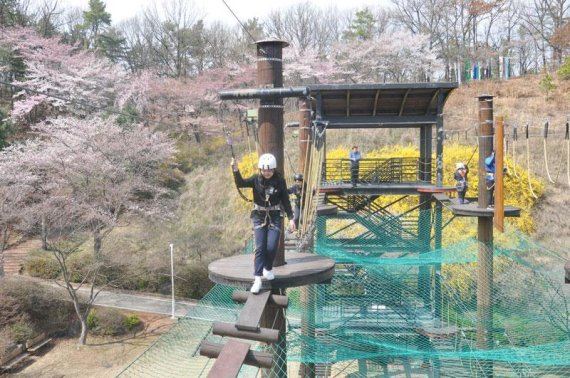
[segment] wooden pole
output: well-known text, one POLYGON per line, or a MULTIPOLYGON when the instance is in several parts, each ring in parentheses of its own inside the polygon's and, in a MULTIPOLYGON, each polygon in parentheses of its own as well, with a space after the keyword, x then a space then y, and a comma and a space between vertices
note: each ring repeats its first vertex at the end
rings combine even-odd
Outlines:
MULTIPOLYGON (((309 174, 307 165, 310 154, 312 138, 311 125, 311 104, 309 98, 303 97, 298 100, 299 106, 299 150, 300 154, 299 163, 299 171, 304 174, 304 180, 307 180, 309 174)), ((302 312, 301 321, 301 333, 304 337, 304 340, 315 340, 315 294, 314 285, 309 285, 301 288, 301 296, 300 294, 301 307, 306 310, 302 312)), ((303 342, 301 349, 301 356, 310 362, 301 362, 299 374, 302 378, 315 378, 315 366, 312 354, 312 348, 307 342, 303 342)), ((301 208, 304 203, 308 203, 307 198, 302 198, 301 208)), ((312 243, 309 244, 307 252, 312 251, 312 243)), ((304 211, 300 208, 302 215, 304 211)))
MULTIPOLYGON (((284 175, 284 161, 283 98, 261 98, 258 117, 259 154, 271 153, 276 157, 278 165, 277 170, 284 175)), ((288 46, 287 42, 276 40, 257 41, 257 80, 259 88, 283 88, 282 49, 288 46)), ((261 327, 279 330, 279 341, 271 346, 274 356, 274 364, 270 370, 263 373, 265 377, 282 378, 287 376, 287 356, 286 333, 285 310, 272 307, 267 307, 260 322, 261 327)), ((280 242, 274 262, 274 268, 285 265, 284 242, 284 228, 282 227, 280 242)), ((285 295, 285 290, 272 289, 272 295, 285 295)))
POLYGON ((494 224, 498 231, 504 232, 504 177, 503 173, 504 151, 504 129, 503 116, 497 116, 496 123, 496 151, 495 161, 496 165, 495 182, 495 191, 494 195, 495 199, 495 209, 494 224))
MULTIPOLYGON (((477 345, 480 350, 487 350, 492 348, 493 343, 492 300, 493 266, 493 217, 478 217, 478 261, 477 284, 477 345)), ((488 198, 487 185, 485 177, 485 160, 493 151, 493 96, 487 95, 478 96, 479 104, 479 181, 478 207, 486 209, 489 203, 488 198)), ((486 377, 493 377, 493 362, 486 360, 481 362, 481 368, 480 375, 486 377)))

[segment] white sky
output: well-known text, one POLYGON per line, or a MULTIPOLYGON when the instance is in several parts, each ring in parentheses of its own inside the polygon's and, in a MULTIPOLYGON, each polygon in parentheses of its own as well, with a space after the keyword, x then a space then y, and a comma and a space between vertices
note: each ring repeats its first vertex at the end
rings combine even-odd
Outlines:
MULTIPOLYGON (((304 0, 287 0, 283 1, 267 0, 226 0, 226 2, 242 22, 254 17, 257 17, 261 19, 275 9, 286 8, 293 4, 301 2, 304 0)), ((162 0, 104 0, 107 10, 112 16, 112 24, 115 25, 121 21, 132 17, 139 13, 141 10, 156 1, 157 4, 162 4, 162 0)), ((201 10, 204 15, 204 20, 209 23, 216 20, 220 20, 232 25, 237 23, 232 15, 221 0, 187 0, 193 2, 201 10)), ((332 5, 336 5, 340 9, 361 9, 367 6, 372 7, 382 3, 389 2, 385 0, 310 0, 313 5, 320 8, 325 8, 332 5)), ((70 5, 87 11, 89 0, 62 0, 61 3, 64 7, 70 5)))

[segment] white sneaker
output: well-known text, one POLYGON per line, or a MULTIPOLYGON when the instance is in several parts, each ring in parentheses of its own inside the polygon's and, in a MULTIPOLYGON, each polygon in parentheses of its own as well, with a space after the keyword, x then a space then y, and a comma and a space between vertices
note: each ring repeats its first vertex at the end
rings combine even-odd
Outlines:
POLYGON ((273 280, 275 278, 273 273, 272 270, 266 270, 264 267, 263 272, 263 277, 267 279, 268 280, 273 280))
POLYGON ((258 294, 260 291, 262 285, 262 281, 260 276, 255 276, 254 278, 254 282, 250 290, 250 292, 254 294, 258 294))

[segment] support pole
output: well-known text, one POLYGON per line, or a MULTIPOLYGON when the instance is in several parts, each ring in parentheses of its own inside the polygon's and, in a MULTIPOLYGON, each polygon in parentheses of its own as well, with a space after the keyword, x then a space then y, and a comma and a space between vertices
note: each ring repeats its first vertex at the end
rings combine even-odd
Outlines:
POLYGON ((496 123, 496 156, 495 161, 496 165, 495 182, 495 211, 494 222, 495 226, 500 232, 504 232, 504 177, 503 173, 504 151, 504 129, 503 116, 497 116, 496 123))
MULTIPOLYGON (((488 350, 492 348, 493 344, 492 297, 493 275, 493 217, 478 217, 478 262, 477 285, 477 345, 480 350, 488 350)), ((493 152, 493 95, 482 95, 478 97, 479 105, 479 181, 478 208, 486 208, 488 204, 487 184, 485 178, 485 158, 493 152)), ((481 376, 488 377, 493 377, 493 361, 481 361, 481 376)))
MULTIPOLYGON (((299 150, 300 154, 299 163, 299 172, 303 172, 305 181, 308 177, 306 164, 310 155, 312 138, 311 127, 311 104, 309 98, 305 97, 301 97, 298 102, 299 106, 299 150)), ((314 285, 310 285, 301 287, 301 307, 307 310, 302 312, 301 321, 301 333, 304 337, 304 340, 315 340, 315 289, 314 285)), ((301 362, 299 375, 304 378, 315 378, 315 368, 314 359, 311 346, 305 341, 304 341, 301 347, 301 356, 308 362, 301 362)), ((312 252, 312 241, 308 247, 306 252, 312 252)), ((302 198, 301 208, 304 203, 308 203, 307 198, 302 198)))
MULTIPOLYGON (((282 175, 284 171, 284 163, 283 98, 279 97, 272 98, 261 98, 258 114, 259 134, 259 154, 270 153, 276 157, 278 164, 277 169, 282 175)), ((287 42, 276 40, 257 41, 257 79, 258 87, 263 89, 283 88, 283 69, 282 52, 283 48, 288 46, 287 42)), ((271 346, 274 357, 274 363, 271 369, 263 373, 263 377, 282 378, 287 376, 287 354, 286 335, 285 310, 273 307, 267 307, 260 322, 261 327, 279 330, 279 341, 271 346)), ((284 234, 282 226, 281 238, 274 262, 275 267, 283 266, 285 262, 284 249, 284 234)), ((272 289, 272 294, 285 295, 285 290, 272 289)))
MULTIPOLYGON (((429 252, 431 248, 431 193, 421 193, 419 197, 420 204, 419 225, 419 244, 421 247, 420 254, 429 252)), ((432 177, 431 162, 432 164, 432 125, 420 127, 420 157, 419 176, 420 180, 427 183, 431 183, 432 177)), ((418 275, 418 284, 419 294, 423 301, 426 308, 431 307, 431 267, 427 265, 420 265, 418 275)))

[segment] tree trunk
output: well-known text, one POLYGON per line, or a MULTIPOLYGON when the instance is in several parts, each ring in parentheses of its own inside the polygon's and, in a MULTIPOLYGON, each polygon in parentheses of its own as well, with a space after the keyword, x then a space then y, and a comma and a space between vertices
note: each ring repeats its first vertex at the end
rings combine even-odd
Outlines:
POLYGON ((94 243, 94 256, 97 262, 100 260, 101 252, 102 240, 99 228, 94 231, 93 237, 94 243))
POLYGON ((45 215, 42 215, 41 222, 41 238, 42 248, 43 250, 47 250, 48 249, 47 240, 47 231, 46 220, 45 215))
POLYGON ((80 345, 86 345, 86 343, 88 332, 87 320, 82 318, 80 319, 81 325, 81 334, 79 340, 80 345))

